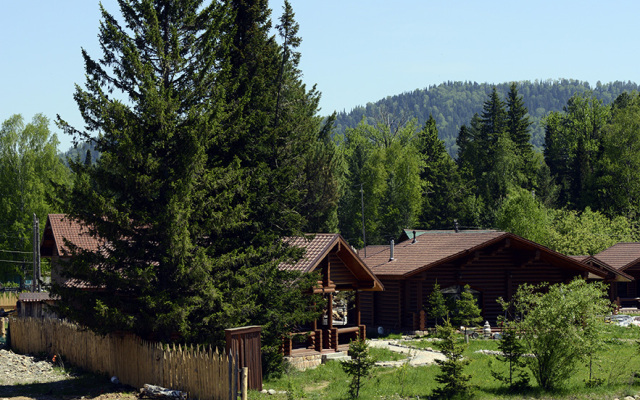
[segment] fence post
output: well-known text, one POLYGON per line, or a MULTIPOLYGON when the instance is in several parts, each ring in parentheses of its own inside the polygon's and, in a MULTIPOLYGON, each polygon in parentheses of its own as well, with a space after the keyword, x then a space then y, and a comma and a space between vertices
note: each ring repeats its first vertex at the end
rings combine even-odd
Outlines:
POLYGON ((228 373, 229 391, 229 395, 228 399, 231 400, 236 400, 237 398, 237 390, 234 397, 234 389, 237 389, 234 387, 233 380, 235 371, 233 359, 233 355, 228 353, 227 355, 228 359, 228 373))
POLYGON ((241 396, 242 400, 247 400, 248 392, 248 367, 243 367, 242 370, 242 377, 241 396))

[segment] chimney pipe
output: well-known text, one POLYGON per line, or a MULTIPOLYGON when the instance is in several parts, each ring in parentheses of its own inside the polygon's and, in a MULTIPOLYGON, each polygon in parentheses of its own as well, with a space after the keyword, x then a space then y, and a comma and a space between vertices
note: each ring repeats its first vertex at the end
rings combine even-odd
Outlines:
POLYGON ((390 244, 390 257, 389 261, 393 261, 394 259, 394 241, 395 240, 391 239, 390 244))
POLYGON ((413 238, 412 243, 416 243, 417 239, 416 241, 416 232, 417 231, 413 230, 413 238))
POLYGON ((457 219, 454 219, 454 225, 455 233, 459 233, 459 228, 457 219))

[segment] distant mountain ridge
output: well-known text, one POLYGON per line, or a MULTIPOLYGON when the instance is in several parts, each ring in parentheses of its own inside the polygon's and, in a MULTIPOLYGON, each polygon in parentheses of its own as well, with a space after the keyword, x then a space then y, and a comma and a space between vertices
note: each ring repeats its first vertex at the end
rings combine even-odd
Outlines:
MULTIPOLYGON (((450 154, 455 155, 457 148, 455 143, 460 127, 469 122, 475 113, 481 114, 483 105, 494 86, 504 101, 511 82, 497 84, 470 82, 449 82, 433 85, 426 88, 387 97, 378 101, 354 108, 349 112, 338 113, 335 126, 336 132, 342 133, 345 129, 355 127, 364 117, 367 123, 373 125, 383 116, 390 115, 405 120, 415 118, 422 126, 431 114, 435 118, 440 137, 444 142, 450 154)), ((531 128, 532 144, 541 150, 544 142, 544 128, 540 122, 550 111, 561 111, 570 97, 576 93, 583 93, 590 90, 607 105, 613 102, 617 96, 624 92, 638 91, 638 84, 629 81, 625 82, 619 81, 603 84, 599 82, 593 87, 587 82, 570 79, 557 79, 559 80, 529 81, 517 81, 519 94, 523 96, 524 103, 527 108, 533 124, 531 128)))

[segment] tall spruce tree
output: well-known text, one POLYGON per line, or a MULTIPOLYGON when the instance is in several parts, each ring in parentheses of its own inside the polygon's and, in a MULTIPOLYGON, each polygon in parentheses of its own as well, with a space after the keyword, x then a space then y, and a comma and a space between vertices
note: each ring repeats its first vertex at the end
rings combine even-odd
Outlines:
POLYGON ((514 152, 515 147, 507 131, 507 114, 504 103, 500 98, 495 87, 484 103, 482 112, 480 116, 474 116, 471 122, 471 127, 466 134, 465 142, 461 141, 462 148, 464 152, 459 154, 458 164, 464 167, 462 172, 468 176, 467 180, 475 183, 475 196, 481 206, 478 221, 481 226, 493 226, 495 219, 495 212, 500 202, 506 195, 507 188, 517 180, 517 171, 514 152))
MULTIPOLYGON (((70 163, 77 176, 74 188, 65 199, 70 216, 88 226, 105 244, 97 251, 78 250, 63 274, 99 290, 85 291, 65 285, 55 287, 63 300, 60 313, 98 331, 126 330, 157 339, 222 344, 225 328, 251 324, 263 325, 264 362, 273 367, 281 334, 294 325, 316 317, 308 311, 313 298, 302 293, 315 280, 278 270, 278 263, 299 257, 299 251, 285 246, 281 237, 300 233, 305 220, 297 206, 304 193, 303 167, 309 144, 320 128, 320 120, 316 117, 318 94, 302 85, 296 57, 283 55, 296 45, 291 39, 281 47, 269 33, 271 28, 267 1, 229 1, 207 5, 200 1, 119 1, 122 19, 116 19, 103 8, 99 36, 104 56, 97 62, 83 51, 87 80, 85 89, 78 87, 75 96, 89 132, 79 131, 58 119, 67 132, 94 143, 102 158, 95 164, 70 163)), ((290 8, 285 7, 284 25, 295 26, 290 8)), ((295 35, 294 29, 284 29, 285 35, 295 35)))
MULTIPOLYGON (((488 99, 484 102, 480 122, 480 133, 479 142, 485 157, 483 157, 484 163, 491 163, 492 156, 494 155, 498 140, 506 131, 507 127, 507 115, 504 103, 500 98, 494 86, 488 99)), ((485 170, 489 168, 485 166, 485 170)))
POLYGON ((422 162, 420 176, 423 185, 422 208, 419 223, 420 228, 424 229, 431 228, 451 228, 453 220, 459 217, 460 203, 463 193, 463 187, 456 163, 447 152, 443 141, 438 138, 438 131, 435 120, 431 115, 424 126, 418 133, 415 141, 418 152, 422 162))
POLYGON ((550 114, 545 120, 546 131, 544 159, 560 185, 559 202, 563 205, 577 209, 583 209, 587 206, 597 207, 597 191, 596 186, 598 161, 602 155, 602 144, 604 128, 610 116, 610 108, 606 106, 591 93, 586 93, 582 95, 575 95, 570 98, 562 113, 556 112, 550 114))
POLYGON ((530 157, 533 151, 533 147, 530 142, 531 136, 529 130, 532 124, 529 118, 527 108, 525 107, 523 98, 518 92, 516 83, 512 83, 508 92, 506 105, 507 109, 506 118, 506 128, 512 141, 516 144, 520 157, 530 157))
POLYGON ((537 187, 537 174, 541 160, 534 155, 533 145, 530 143, 531 137, 530 128, 532 124, 529 117, 527 108, 525 107, 523 97, 518 92, 516 83, 511 83, 509 91, 507 95, 506 108, 507 113, 506 122, 508 135, 515 146, 517 160, 516 165, 519 180, 521 186, 531 190, 537 187))

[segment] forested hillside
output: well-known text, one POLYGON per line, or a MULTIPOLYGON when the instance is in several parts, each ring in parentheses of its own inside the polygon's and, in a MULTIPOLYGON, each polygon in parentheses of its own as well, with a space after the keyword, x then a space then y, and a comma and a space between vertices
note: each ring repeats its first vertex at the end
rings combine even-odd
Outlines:
MULTIPOLYGON (((368 124, 375 125, 377 121, 388 119, 390 115, 399 120, 418 119, 418 125, 422 125, 432 115, 436 122, 440 137, 444 142, 449 153, 454 156, 457 152, 456 139, 461 126, 469 122, 475 113, 480 113, 484 102, 494 86, 500 97, 506 97, 510 83, 493 84, 472 82, 447 82, 442 84, 388 97, 365 106, 359 106, 350 111, 337 114, 336 131, 343 132, 347 128, 354 128, 365 117, 368 124)), ((544 128, 540 122, 549 112, 562 110, 571 96, 577 93, 581 94, 591 90, 598 99, 602 100, 604 104, 610 104, 620 93, 638 90, 638 84, 627 81, 603 84, 599 82, 593 87, 587 82, 568 79, 561 80, 529 81, 518 82, 518 92, 523 98, 525 106, 528 110, 532 124, 531 129, 531 142, 540 151, 544 143, 544 128)))

